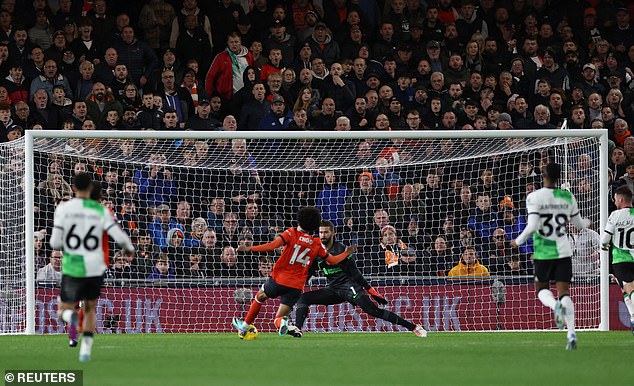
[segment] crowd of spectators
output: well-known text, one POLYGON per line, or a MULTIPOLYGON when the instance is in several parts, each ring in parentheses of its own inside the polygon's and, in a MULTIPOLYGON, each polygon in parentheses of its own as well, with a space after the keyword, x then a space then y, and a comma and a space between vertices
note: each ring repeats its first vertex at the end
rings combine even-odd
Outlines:
MULTIPOLYGON (((495 158, 487 155, 458 161, 433 163, 419 162, 421 154, 440 151, 447 155, 460 154, 482 142, 459 140, 436 142, 391 140, 361 141, 353 150, 332 141, 253 142, 251 148, 281 146, 274 156, 293 156, 304 161, 303 165, 282 170, 266 168, 271 153, 263 151, 254 155, 249 152, 246 139, 234 139, 230 141, 183 140, 178 147, 170 140, 109 140, 105 143, 93 143, 95 153, 79 150, 73 141, 48 141, 46 151, 38 152, 35 162, 36 179, 35 204, 36 228, 45 232, 35 232, 36 260, 39 269, 48 262, 45 241, 55 207, 73 196, 69 182, 74 174, 89 171, 100 181, 101 202, 112 211, 123 229, 131 235, 138 249, 134 258, 121 257, 111 245, 112 268, 107 272, 111 279, 196 279, 260 277, 269 273, 271 265, 280 252, 261 255, 236 253, 239 245, 268 242, 294 223, 294 215, 301 206, 313 205, 319 208, 323 217, 335 224, 338 241, 358 245, 357 264, 367 275, 424 277, 435 276, 461 276, 455 272, 467 272, 478 277, 482 274, 525 275, 532 269, 530 243, 520 249, 510 249, 510 243, 526 226, 524 202, 527 194, 540 187, 539 169, 553 156, 548 149, 533 151, 515 151, 495 158), (320 168, 327 160, 342 161, 337 169, 320 168), (354 154, 353 161, 341 156, 349 151, 354 154)), ((594 172, 591 149, 578 156, 578 167, 570 171, 570 180, 581 181, 571 187, 579 199, 581 211, 597 217, 596 186, 598 179, 583 173, 594 172)), ((597 256, 587 253, 589 242, 580 244, 575 256, 595 264, 597 256)), ((23 197, 23 181, 15 180, 16 197, 23 197)), ((515 141, 502 144, 508 151, 519 144, 515 141)), ((21 172, 19 160, 12 163, 13 172, 21 172)), ((596 271, 584 269, 588 277, 596 277, 596 271)), ((60 267, 59 261, 51 259, 51 266, 60 267)))
MULTIPOLYGON (((26 130, 49 129, 80 130, 340 130, 466 130, 559 129, 566 119, 569 128, 607 128, 609 133, 611 180, 634 188, 634 140, 629 129, 634 122, 634 27, 631 23, 632 5, 616 0, 223 0, 212 2, 162 0, 128 1, 106 0, 0 0, 0 142, 18 140, 26 130)), ((539 185, 534 176, 549 155, 535 152, 515 157, 407 169, 398 165, 398 158, 423 145, 413 142, 358 141, 347 148, 365 168, 344 173, 313 168, 323 151, 307 141, 292 146, 305 154, 305 172, 274 175, 256 170, 265 152, 291 154, 282 142, 250 143, 243 141, 176 141, 168 154, 155 140, 67 140, 60 149, 67 157, 45 156, 37 173, 38 229, 48 229, 55 204, 71 196, 69 181, 73 173, 87 169, 103 182, 103 201, 113 209, 125 229, 131 232, 141 252, 131 261, 117 255, 109 272, 113 277, 208 277, 216 274, 254 276, 266 273, 273 255, 258 258, 235 253, 239 243, 267 241, 291 222, 293 209, 306 204, 316 204, 347 240, 363 243, 360 266, 368 272, 425 275, 448 274, 453 267, 476 259, 490 271, 518 273, 530 270, 530 248, 511 250, 504 244, 523 229, 522 199, 539 185), (225 168, 204 168, 220 159, 226 161, 225 168), (137 162, 133 167, 117 160, 137 162)), ((590 152, 575 154, 571 188, 590 209, 599 155, 590 152)), ((445 141, 436 152, 461 152, 467 141, 445 141)), ((8 162, 4 172, 21 168, 8 162)))

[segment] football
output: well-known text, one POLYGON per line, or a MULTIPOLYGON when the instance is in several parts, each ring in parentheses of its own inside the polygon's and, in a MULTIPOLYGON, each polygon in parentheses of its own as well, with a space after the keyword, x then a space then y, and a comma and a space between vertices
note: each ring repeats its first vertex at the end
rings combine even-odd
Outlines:
POLYGON ((258 335, 258 331, 256 327, 255 326, 251 324, 248 328, 245 334, 242 338, 244 340, 252 340, 256 339, 258 335))

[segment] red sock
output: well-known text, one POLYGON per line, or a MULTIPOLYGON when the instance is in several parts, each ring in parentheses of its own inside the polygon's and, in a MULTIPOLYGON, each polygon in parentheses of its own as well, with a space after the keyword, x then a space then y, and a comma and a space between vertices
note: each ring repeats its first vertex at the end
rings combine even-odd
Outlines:
POLYGON ((261 307, 261 303, 259 303, 255 298, 252 302, 246 317, 245 322, 245 323, 249 325, 253 323, 259 312, 261 307))
POLYGON ((78 316, 78 332, 83 332, 83 322, 84 314, 83 309, 79 309, 78 316))

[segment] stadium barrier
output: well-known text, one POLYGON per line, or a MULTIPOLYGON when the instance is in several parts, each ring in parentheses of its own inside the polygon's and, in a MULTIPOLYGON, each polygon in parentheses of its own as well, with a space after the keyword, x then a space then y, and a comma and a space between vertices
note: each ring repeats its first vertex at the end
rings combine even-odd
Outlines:
MULTIPOLYGON (((378 286, 377 289, 387 296, 390 302, 389 309, 407 318, 419 317, 418 305, 422 305, 422 324, 429 331, 445 332, 450 331, 543 330, 553 329, 552 313, 534 297, 532 283, 506 285, 505 301, 497 304, 492 287, 488 282, 454 284, 436 284, 409 286, 378 286), (498 309, 498 314, 487 312, 491 309, 498 309), (538 313, 528 312, 534 308, 542 311, 538 313)), ((247 288, 250 293, 257 292, 257 286, 211 287, 198 288, 105 287, 98 305, 97 332, 102 333, 175 333, 208 332, 233 332, 230 322, 236 308, 247 307, 237 301, 236 291, 247 288)), ((367 315, 348 303, 331 306, 312 306, 305 328, 310 332, 379 332, 406 331, 399 327, 367 315)), ((37 288, 36 293, 36 334, 55 334, 64 332, 64 326, 56 317, 57 288, 37 288)), ((629 318, 618 286, 612 285, 610 289, 610 330, 628 330, 629 318)), ((277 307, 272 301, 264 305, 258 318, 261 331, 273 331, 272 319, 277 307)), ((589 291, 586 283, 572 287, 572 296, 579 296, 589 291)), ((580 317, 580 328, 591 328, 600 321, 580 317)), ((318 287, 307 287, 308 291, 318 287)))

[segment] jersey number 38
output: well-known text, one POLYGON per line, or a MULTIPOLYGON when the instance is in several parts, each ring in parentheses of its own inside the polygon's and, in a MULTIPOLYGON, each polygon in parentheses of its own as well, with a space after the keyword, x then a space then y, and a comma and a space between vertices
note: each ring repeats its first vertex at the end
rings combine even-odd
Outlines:
POLYGON ((566 233, 566 228, 568 224, 568 216, 564 214, 559 214, 555 215, 551 214, 541 214, 540 217, 542 220, 542 226, 540 230, 539 229, 539 234, 544 237, 550 237, 555 233, 557 237, 563 237, 566 233))

